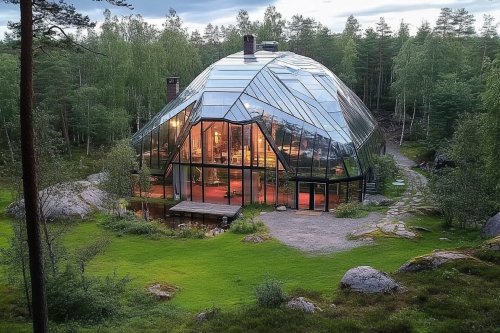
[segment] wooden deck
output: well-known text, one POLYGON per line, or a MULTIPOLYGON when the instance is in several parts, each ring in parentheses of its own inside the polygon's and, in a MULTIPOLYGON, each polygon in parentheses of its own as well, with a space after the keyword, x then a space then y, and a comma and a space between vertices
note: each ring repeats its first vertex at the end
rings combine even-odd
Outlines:
POLYGON ((242 208, 241 206, 219 204, 205 203, 196 202, 190 201, 183 201, 170 208, 170 211, 174 212, 183 213, 192 213, 208 215, 217 216, 219 217, 226 216, 229 218, 233 218, 237 216, 240 212, 242 208))

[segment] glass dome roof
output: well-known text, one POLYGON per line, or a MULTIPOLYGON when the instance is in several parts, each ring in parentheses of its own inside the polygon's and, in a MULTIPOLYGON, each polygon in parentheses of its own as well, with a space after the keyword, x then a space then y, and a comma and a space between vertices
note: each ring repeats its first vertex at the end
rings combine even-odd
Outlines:
MULTIPOLYGON (((325 67, 312 59, 289 52, 277 52, 259 51, 252 55, 245 55, 239 52, 222 59, 207 68, 174 100, 170 102, 140 130, 132 137, 132 144, 137 145, 147 135, 190 105, 195 105, 185 126, 193 125, 203 119, 224 120, 235 123, 248 123, 257 121, 270 132, 273 123, 283 124, 291 132, 302 131, 328 140, 334 145, 337 157, 353 157, 359 162, 362 170, 367 167, 369 156, 376 146, 368 142, 371 137, 380 139, 377 123, 365 105, 338 77, 325 67), (371 151, 366 153, 358 154, 359 150, 371 151)), ((275 136, 268 132, 266 136, 270 138, 275 136)))

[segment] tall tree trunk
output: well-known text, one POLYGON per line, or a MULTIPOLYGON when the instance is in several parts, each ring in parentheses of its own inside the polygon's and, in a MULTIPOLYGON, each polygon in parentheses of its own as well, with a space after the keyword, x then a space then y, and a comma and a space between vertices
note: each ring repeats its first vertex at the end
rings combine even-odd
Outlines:
POLYGON ((88 156, 90 152, 90 103, 88 100, 87 105, 87 138, 86 155, 88 156))
POLYGON ((416 98, 414 101, 413 108, 413 112, 409 131, 411 136, 412 131, 412 127, 413 125, 416 112, 416 98))
POLYGON ((32 309, 33 333, 48 333, 48 317, 45 286, 39 217, 39 208, 35 156, 33 118, 32 112, 33 92, 33 55, 32 0, 20 0, 21 24, 21 65, 20 88, 20 112, 22 164, 23 184, 26 218, 26 225, 28 240, 30 273, 32 290, 32 309))
POLYGON ((399 145, 401 146, 403 142, 405 126, 406 108, 406 89, 407 88, 403 87, 403 112, 402 129, 401 134, 400 141, 399 145))
POLYGON ((71 145, 69 136, 68 123, 66 105, 63 100, 62 102, 60 111, 61 123, 62 132, 66 145, 67 152, 69 156, 70 158, 71 156, 71 145))
POLYGON ((7 142, 7 143, 9 150, 12 164, 13 163, 15 162, 14 158, 14 154, 12 145, 8 131, 6 122, 5 118, 2 114, 1 107, 0 109, 0 115, 2 115, 3 122, 3 125, 7 142))

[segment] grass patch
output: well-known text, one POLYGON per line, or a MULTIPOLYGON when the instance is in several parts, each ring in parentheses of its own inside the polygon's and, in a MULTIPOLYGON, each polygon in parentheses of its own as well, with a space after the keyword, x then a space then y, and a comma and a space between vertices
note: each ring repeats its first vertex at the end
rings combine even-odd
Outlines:
POLYGON ((416 141, 405 141, 400 148, 402 154, 408 158, 418 163, 425 161, 432 161, 434 156, 434 152, 428 150, 426 144, 422 142, 416 141))
POLYGON ((397 199, 401 197, 405 191, 407 187, 407 185, 405 181, 405 185, 401 186, 402 185, 394 185, 392 182, 394 181, 388 181, 385 186, 382 192, 383 195, 391 199, 397 199))
POLYGON ((350 202, 348 203, 343 203, 339 205, 334 209, 334 213, 337 218, 358 218, 365 217, 369 214, 367 210, 363 210, 361 205, 357 202, 350 202))

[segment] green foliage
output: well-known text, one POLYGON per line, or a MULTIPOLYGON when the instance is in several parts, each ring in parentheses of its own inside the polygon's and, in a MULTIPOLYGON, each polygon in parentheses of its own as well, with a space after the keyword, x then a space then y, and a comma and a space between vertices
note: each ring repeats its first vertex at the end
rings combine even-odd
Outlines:
POLYGON ((257 303, 260 306, 270 308, 276 308, 286 301, 288 297, 283 289, 283 283, 276 279, 270 277, 266 277, 263 283, 255 287, 255 295, 257 303))
POLYGON ((450 225, 455 222, 460 228, 476 227, 478 223, 483 223, 494 210, 498 198, 495 195, 495 183, 491 175, 484 167, 489 156, 486 137, 487 116, 483 114, 472 116, 464 116, 460 118, 459 123, 447 153, 450 159, 454 161, 456 167, 439 170, 431 179, 431 188, 435 196, 436 201, 444 214, 446 224, 450 225))
POLYGON ((241 234, 249 234, 258 232, 263 230, 265 227, 264 223, 261 221, 253 221, 250 219, 243 218, 239 218, 231 223, 230 226, 230 231, 234 233, 241 234))
POLYGON ((114 231, 121 235, 128 234, 139 235, 143 235, 164 234, 162 229, 158 223, 154 222, 147 222, 134 216, 126 215, 128 216, 120 217, 111 215, 107 215, 104 219, 102 226, 107 229, 114 231))
POLYGON ((137 169, 137 164, 135 152, 127 140, 123 140, 114 145, 106 157, 103 162, 105 171, 107 172, 107 177, 103 184, 104 189, 109 193, 113 195, 115 199, 131 196, 131 192, 133 183, 132 171, 137 169))
POLYGON ((431 109, 429 134, 430 145, 435 148, 441 146, 443 140, 450 137, 453 133, 453 128, 456 120, 460 114, 471 111, 473 104, 473 97, 471 94, 472 87, 468 83, 463 81, 455 74, 448 74, 442 76, 436 83, 432 95, 433 108, 431 109))
POLYGON ((357 218, 367 216, 368 214, 358 202, 350 202, 348 203, 342 203, 335 208, 335 216, 338 218, 357 218))
POLYGON ((377 182, 377 186, 379 191, 383 192, 398 174, 398 169, 395 163, 394 159, 392 155, 374 155, 373 169, 374 175, 377 182))
POLYGON ((129 277, 108 276, 104 278, 89 277, 79 274, 74 267, 68 266, 65 270, 54 277, 50 277, 47 282, 47 299, 50 319, 57 322, 76 321, 83 321, 96 323, 106 319, 118 316, 122 310, 122 298, 125 292, 125 288, 129 281, 129 277))
POLYGON ((203 229, 188 225, 177 229, 172 229, 168 226, 157 221, 146 221, 131 215, 120 217, 113 215, 106 215, 101 223, 104 228, 115 232, 121 236, 129 234, 130 235, 145 235, 155 239, 155 238, 168 237, 190 239, 202 239, 206 237, 203 229))

